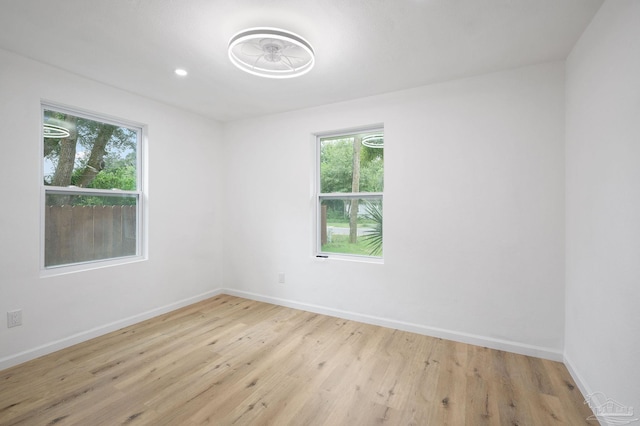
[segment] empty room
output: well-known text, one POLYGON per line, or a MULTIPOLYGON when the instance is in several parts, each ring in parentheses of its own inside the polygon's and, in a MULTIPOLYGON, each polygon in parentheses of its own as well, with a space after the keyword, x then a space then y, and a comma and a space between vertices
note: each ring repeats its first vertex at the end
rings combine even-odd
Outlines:
POLYGON ((1 216, 0 221, 0 425, 597 425, 640 424, 640 0, 115 0, 4 0, 0 9, 1 216))

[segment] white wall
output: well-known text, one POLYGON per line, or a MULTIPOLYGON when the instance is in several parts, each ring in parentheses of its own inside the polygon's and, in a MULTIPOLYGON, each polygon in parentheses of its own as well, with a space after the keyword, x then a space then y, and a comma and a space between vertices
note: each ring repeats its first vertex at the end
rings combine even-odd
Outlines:
POLYGON ((281 303, 525 353, 560 359, 563 347, 564 283, 564 63, 550 63, 338 104, 230 123, 224 126, 226 173, 225 283, 240 294, 281 303), (312 134, 384 122, 385 134, 385 264, 313 259, 312 134), (286 273, 286 285, 278 284, 278 272, 286 273))
POLYGON ((0 325, 0 369, 213 294, 226 286, 229 292, 303 308, 554 359, 563 356, 585 394, 597 391, 640 411, 640 371, 634 362, 640 358, 640 168, 640 49, 640 2, 633 0, 607 1, 573 50, 566 64, 566 106, 564 64, 545 64, 327 106, 221 125, 213 121, 61 71, 0 50, 0 182, 3 204, 0 210, 0 313, 22 308, 24 326, 9 329, 0 325), (149 259, 142 262, 49 278, 39 277, 40 101, 44 99, 149 125, 149 259), (385 124, 385 264, 313 259, 312 133, 380 123, 385 124), (286 284, 277 284, 279 271, 286 273, 286 284))
POLYGON ((567 295, 565 352, 568 365, 583 384, 583 393, 600 392, 626 406, 635 407, 636 417, 640 414, 640 294, 640 3, 636 0, 615 0, 604 4, 575 47, 567 61, 566 120, 567 252, 566 279, 567 295))
POLYGON ((222 286, 221 223, 221 193, 220 125, 216 122, 61 71, 0 50, 0 177, 1 200, 0 218, 0 369, 50 351, 195 300, 222 286), (147 261, 55 277, 39 278, 40 209, 40 153, 41 99, 130 120, 148 125, 149 183, 149 257, 147 261), (23 326, 9 329, 5 326, 5 311, 23 310, 23 326))

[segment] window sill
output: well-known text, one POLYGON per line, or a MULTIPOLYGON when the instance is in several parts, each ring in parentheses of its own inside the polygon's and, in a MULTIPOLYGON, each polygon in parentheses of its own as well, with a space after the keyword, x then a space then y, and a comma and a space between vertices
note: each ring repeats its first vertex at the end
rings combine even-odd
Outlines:
POLYGON ((367 256, 349 255, 333 253, 321 253, 316 255, 313 259, 317 262, 342 261, 362 263, 377 264, 384 264, 384 258, 371 257, 367 256))
POLYGON ((132 256, 127 257, 98 261, 94 261, 69 265, 48 267, 40 270, 40 277, 45 278, 92 270, 105 268, 115 266, 141 262, 147 260, 147 257, 143 256, 132 256))

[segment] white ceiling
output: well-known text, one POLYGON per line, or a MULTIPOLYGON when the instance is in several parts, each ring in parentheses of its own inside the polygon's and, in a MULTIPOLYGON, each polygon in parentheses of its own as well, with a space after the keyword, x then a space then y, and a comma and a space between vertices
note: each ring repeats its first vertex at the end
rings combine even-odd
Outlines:
POLYGON ((602 0, 0 0, 0 47, 90 78, 223 121, 255 116, 336 102, 468 76, 565 58, 602 3, 602 0), (238 70, 229 62, 226 51, 229 38, 240 30, 259 26, 277 27, 295 32, 308 40, 316 51, 316 66, 310 73, 296 79, 278 80, 256 77, 238 70), (189 77, 179 78, 172 72, 177 66, 189 70, 189 77))

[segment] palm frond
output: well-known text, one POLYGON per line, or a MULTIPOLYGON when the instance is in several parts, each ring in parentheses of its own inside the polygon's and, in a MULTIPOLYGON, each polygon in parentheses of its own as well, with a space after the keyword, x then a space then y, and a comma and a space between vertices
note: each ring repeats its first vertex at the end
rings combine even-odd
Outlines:
POLYGON ((381 202, 376 202, 366 201, 365 208, 366 213, 364 217, 374 222, 373 228, 366 231, 365 232, 362 238, 367 246, 370 250, 370 255, 374 256, 378 256, 382 254, 383 234, 382 219, 383 221, 382 206, 381 202))

